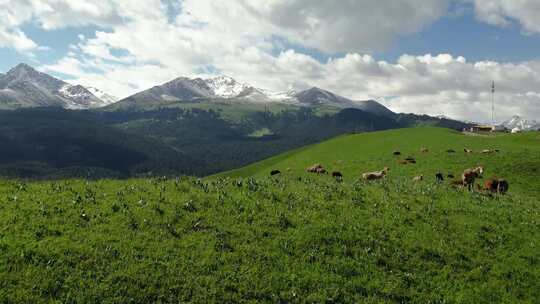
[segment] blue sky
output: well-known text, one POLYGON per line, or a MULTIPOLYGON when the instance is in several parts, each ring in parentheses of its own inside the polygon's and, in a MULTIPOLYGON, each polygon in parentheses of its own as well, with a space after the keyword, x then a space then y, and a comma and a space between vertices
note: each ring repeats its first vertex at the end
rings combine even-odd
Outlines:
MULTIPOLYGON (((471 61, 493 60, 500 62, 519 62, 540 59, 540 34, 524 34, 518 23, 514 23, 507 27, 498 27, 477 21, 471 7, 467 6, 467 10, 457 15, 448 15, 443 17, 416 33, 398 36, 388 47, 371 52, 377 59, 394 62, 403 54, 417 55, 449 53, 463 56, 471 61)), ((96 31, 108 31, 107 27, 90 26, 72 27, 55 30, 43 30, 38 24, 30 22, 21 27, 27 36, 41 46, 45 46, 51 49, 31 53, 21 53, 9 47, 0 48, 0 71, 5 72, 21 61, 36 64, 51 64, 66 56, 70 50, 70 45, 79 43, 79 36, 83 35, 87 38, 94 38, 96 31)), ((329 57, 340 56, 344 53, 337 53, 327 54, 312 48, 306 48, 299 44, 290 43, 280 38, 280 43, 299 52, 308 54, 321 62, 327 61, 329 57)))
POLYGON ((417 0, 361 0, 342 2, 327 0, 292 0, 288 1, 246 0, 217 1, 211 0, 143 0, 136 6, 128 0, 105 0, 94 3, 81 0, 8 0, 0 12, 0 72, 5 72, 20 62, 26 62, 43 71, 68 81, 96 87, 122 98, 179 76, 208 77, 225 74, 256 86, 274 90, 301 89, 311 86, 318 86, 355 99, 376 99, 396 111, 411 111, 429 114, 443 114, 460 118, 485 119, 489 114, 486 110, 486 88, 492 79, 501 84, 499 100, 509 106, 500 115, 501 119, 517 114, 540 117, 540 6, 536 0, 417 0))

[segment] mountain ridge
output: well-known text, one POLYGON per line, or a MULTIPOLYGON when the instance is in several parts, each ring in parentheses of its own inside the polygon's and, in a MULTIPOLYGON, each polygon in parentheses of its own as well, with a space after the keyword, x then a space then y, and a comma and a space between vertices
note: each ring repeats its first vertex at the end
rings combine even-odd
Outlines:
POLYGON ((143 108, 162 103, 191 102, 233 100, 244 102, 260 103, 264 104, 279 103, 306 107, 321 106, 332 106, 338 108, 355 108, 382 116, 392 116, 396 114, 375 100, 365 100, 361 101, 349 99, 329 91, 316 87, 298 92, 291 90, 284 92, 278 92, 257 88, 248 84, 239 82, 228 76, 218 76, 210 79, 180 77, 130 96, 119 101, 115 105, 116 107, 143 108))
POLYGON ((25 63, 21 63, 14 67, 4 74, 0 74, 0 108, 5 109, 12 109, 32 107, 61 107, 67 109, 75 109, 79 110, 96 108, 101 107, 107 104, 84 87, 80 85, 74 85, 37 70, 25 63))
POLYGON ((500 124, 502 126, 508 129, 512 130, 516 129, 520 131, 539 130, 540 130, 540 122, 539 122, 535 120, 529 120, 524 118, 519 115, 514 115, 509 119, 500 124))

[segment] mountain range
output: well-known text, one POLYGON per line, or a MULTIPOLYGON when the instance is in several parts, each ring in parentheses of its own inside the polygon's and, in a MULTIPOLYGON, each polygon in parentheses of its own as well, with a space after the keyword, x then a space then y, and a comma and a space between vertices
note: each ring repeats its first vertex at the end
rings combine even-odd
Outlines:
MULTIPOLYGON (((9 70, 6 74, 0 74, 0 109, 12 109, 42 107, 57 107, 74 110, 105 108, 116 110, 128 109, 135 110, 147 110, 187 103, 202 103, 255 104, 264 105, 277 104, 301 107, 332 107, 338 109, 353 108, 381 116, 392 117, 396 114, 381 104, 373 100, 352 100, 323 89, 315 87, 301 91, 290 90, 283 92, 275 92, 255 87, 245 83, 241 83, 230 77, 222 76, 207 79, 180 77, 168 82, 130 96, 121 100, 94 87, 87 87, 71 84, 39 71, 26 64, 22 63, 9 70)), ((527 120, 517 115, 500 124, 508 129, 535 130, 540 128, 540 123, 533 120, 527 120)), ((440 114, 439 119, 451 119, 440 114)))
POLYGON ((180 77, 164 84, 149 89, 119 101, 114 107, 142 108, 152 105, 158 105, 177 102, 221 102, 225 101, 268 104, 277 103, 307 107, 319 106, 323 105, 339 108, 354 108, 382 116, 393 116, 393 112, 377 102, 372 100, 360 101, 355 101, 316 87, 298 92, 292 90, 285 92, 274 92, 254 87, 248 84, 240 83, 230 77, 223 76, 206 79, 180 77))
POLYGON ((36 107, 61 107, 65 109, 90 109, 106 107, 114 104, 114 109, 147 109, 177 103, 196 102, 194 103, 214 102, 268 104, 272 103, 305 107, 328 106, 340 109, 347 108, 354 108, 382 116, 390 116, 395 115, 392 111, 373 100, 357 101, 346 98, 326 90, 314 87, 303 91, 272 92, 239 82, 230 77, 222 76, 206 79, 181 77, 163 84, 135 94, 121 100, 96 88, 73 85, 42 72, 38 71, 26 64, 19 64, 5 74, 0 74, 0 109, 12 109, 36 107))
MULTIPOLYGON (((87 88, 81 85, 73 85, 44 73, 38 71, 26 64, 20 64, 10 70, 5 74, 0 74, 0 109, 13 109, 31 107, 61 107, 67 109, 88 109, 104 107, 112 102, 110 95, 104 94, 108 99, 101 99, 98 97, 87 88)), ((97 94, 101 92, 98 90, 93 91, 97 94)))

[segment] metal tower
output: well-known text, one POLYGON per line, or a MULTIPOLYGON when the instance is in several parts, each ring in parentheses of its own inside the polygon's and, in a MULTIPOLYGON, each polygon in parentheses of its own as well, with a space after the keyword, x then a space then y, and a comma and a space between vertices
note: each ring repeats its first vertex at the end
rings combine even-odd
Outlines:
POLYGON ((495 127, 495 109, 494 105, 495 89, 495 81, 492 81, 491 94, 492 92, 491 97, 492 106, 491 109, 492 111, 491 116, 492 126, 495 127))

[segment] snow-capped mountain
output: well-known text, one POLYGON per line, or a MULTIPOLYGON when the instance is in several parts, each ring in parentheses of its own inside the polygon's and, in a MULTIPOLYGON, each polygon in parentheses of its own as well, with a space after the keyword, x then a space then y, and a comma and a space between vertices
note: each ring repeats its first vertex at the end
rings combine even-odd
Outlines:
POLYGON ((263 103, 283 103, 309 107, 325 105, 341 108, 355 108, 376 114, 386 116, 394 115, 394 113, 374 100, 360 101, 355 101, 316 87, 303 91, 298 92, 291 90, 284 92, 273 92, 268 90, 257 88, 248 84, 238 82, 232 78, 223 76, 213 78, 205 79, 197 78, 193 79, 182 77, 131 96, 119 102, 117 106, 138 107, 136 106, 160 105, 164 103, 216 101, 263 103))
POLYGON ((212 95, 224 98, 232 98, 237 97, 242 94, 255 88, 246 84, 240 83, 230 77, 224 76, 212 78, 205 80, 205 83, 209 88, 212 95))
POLYGON ((518 115, 514 115, 513 117, 506 121, 501 124, 503 126, 508 129, 512 130, 516 129, 522 131, 532 130, 536 130, 540 129, 540 123, 534 120, 528 120, 523 118, 518 115))
POLYGON ((14 109, 28 107, 46 107, 50 106, 71 109, 87 109, 101 107, 106 105, 103 101, 94 95, 84 87, 79 85, 73 85, 36 70, 25 64, 19 64, 5 74, 0 74, 0 108, 7 109, 14 109))
POLYGON ((115 96, 109 94, 101 90, 94 87, 86 87, 87 90, 97 97, 102 101, 103 101, 104 105, 109 105, 118 101, 120 99, 115 96))

